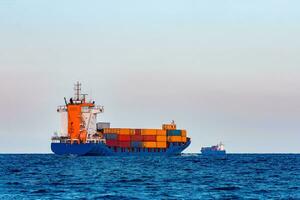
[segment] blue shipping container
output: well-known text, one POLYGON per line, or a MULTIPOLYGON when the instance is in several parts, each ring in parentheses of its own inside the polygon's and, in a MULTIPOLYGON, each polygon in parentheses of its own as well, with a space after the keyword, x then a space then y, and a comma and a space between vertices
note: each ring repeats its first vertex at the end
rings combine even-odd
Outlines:
POLYGON ((138 141, 132 141, 131 143, 131 147, 142 147, 142 142, 138 141))
POLYGON ((167 136, 181 136, 181 130, 167 130, 167 136))
POLYGON ((104 134, 105 139, 112 140, 117 139, 117 134, 104 134))

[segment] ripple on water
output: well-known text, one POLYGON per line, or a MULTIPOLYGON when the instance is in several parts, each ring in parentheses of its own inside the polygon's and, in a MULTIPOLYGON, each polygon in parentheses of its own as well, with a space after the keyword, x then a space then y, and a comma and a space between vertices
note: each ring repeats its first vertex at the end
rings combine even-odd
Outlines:
POLYGON ((254 199, 262 199, 266 197, 272 199, 280 198, 285 199, 300 199, 300 155, 241 155, 229 155, 224 159, 207 158, 195 155, 172 157, 129 157, 125 158, 111 157, 63 157, 52 155, 0 155, 0 165, 2 169, 0 181, 0 197, 9 196, 5 199, 71 199, 75 197, 79 199, 199 199, 237 199, 247 197, 254 199))

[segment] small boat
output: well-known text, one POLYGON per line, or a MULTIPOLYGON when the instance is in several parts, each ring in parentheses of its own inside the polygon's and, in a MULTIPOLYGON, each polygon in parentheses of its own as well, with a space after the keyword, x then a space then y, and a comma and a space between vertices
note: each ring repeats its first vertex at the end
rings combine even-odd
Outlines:
POLYGON ((221 156, 226 155, 226 150, 224 149, 224 145, 221 143, 218 144, 210 147, 202 147, 201 150, 202 155, 213 156, 221 156))

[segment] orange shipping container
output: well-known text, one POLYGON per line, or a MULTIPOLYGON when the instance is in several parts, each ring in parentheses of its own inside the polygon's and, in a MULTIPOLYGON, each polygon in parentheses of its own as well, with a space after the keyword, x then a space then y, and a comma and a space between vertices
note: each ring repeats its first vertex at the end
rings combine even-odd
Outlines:
POLYGON ((109 133, 109 129, 108 128, 104 128, 103 131, 103 133, 109 133))
POLYGON ((163 124, 162 127, 163 130, 175 130, 176 128, 176 124, 163 124))
POLYGON ((119 134, 122 135, 130 135, 130 129, 126 128, 122 128, 120 129, 119 130, 119 134))
POLYGON ((104 133, 114 133, 118 134, 120 131, 120 129, 116 128, 105 128, 103 129, 104 133))
POLYGON ((165 136, 158 136, 160 135, 156 136, 156 140, 159 142, 166 142, 167 141, 167 137, 165 136))
POLYGON ((156 148, 157 144, 156 142, 143 142, 143 147, 146 148, 156 148))
POLYGON ((180 142, 187 142, 187 137, 182 137, 182 141, 180 142))
POLYGON ((186 137, 187 135, 187 134, 186 130, 181 130, 181 136, 186 137))
POLYGON ((157 142, 157 148, 166 148, 167 147, 167 143, 165 142, 157 142))
POLYGON ((141 135, 156 135, 157 130, 155 129, 141 129, 141 135))
POLYGON ((181 142, 182 141, 182 137, 180 136, 168 136, 167 141, 170 142, 181 142))
POLYGON ((135 129, 129 129, 130 135, 135 135, 135 129))
POLYGON ((115 129, 108 128, 104 128, 103 130, 103 134, 104 133, 106 134, 117 133, 115 129))
POLYGON ((157 135, 165 136, 166 134, 166 130, 157 130, 157 135))

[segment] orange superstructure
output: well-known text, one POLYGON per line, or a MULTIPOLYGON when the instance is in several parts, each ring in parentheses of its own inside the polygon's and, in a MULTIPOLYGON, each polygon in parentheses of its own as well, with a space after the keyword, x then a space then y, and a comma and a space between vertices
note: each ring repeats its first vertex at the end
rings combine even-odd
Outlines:
POLYGON ((68 103, 65 98, 65 106, 59 106, 57 111, 65 115, 64 123, 66 127, 64 135, 67 136, 72 144, 75 143, 86 143, 87 139, 97 133, 96 130, 96 115, 101 112, 103 112, 103 107, 99 106, 96 106, 94 102, 86 102, 86 94, 81 94, 81 84, 77 83, 74 88, 75 94, 73 98, 72 97, 68 103))
POLYGON ((68 120, 68 133, 72 143, 74 142, 72 141, 79 141, 79 143, 85 142, 87 137, 87 133, 85 121, 83 119, 82 114, 82 110, 87 109, 93 108, 95 105, 92 103, 85 103, 85 99, 84 99, 78 103, 72 103, 67 104, 68 120))
POLYGON ((75 105, 70 104, 68 106, 67 104, 68 120, 68 133, 72 143, 73 143, 74 140, 80 140, 79 136, 80 136, 82 120, 81 119, 81 105, 79 105, 73 104, 75 105))

